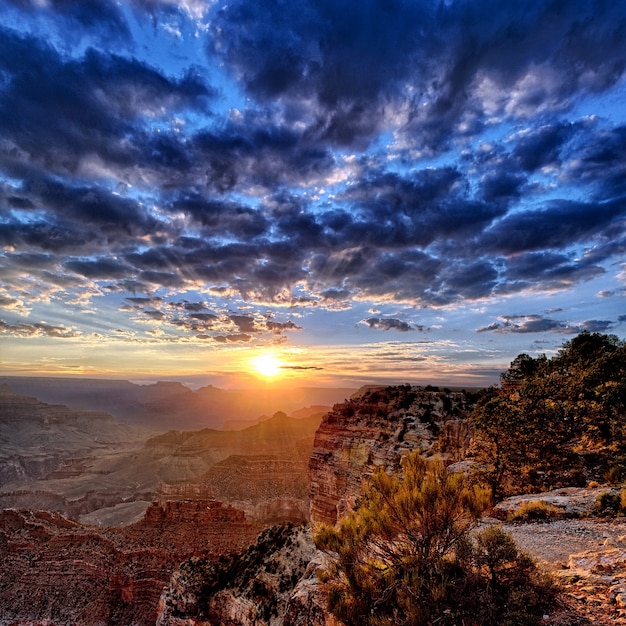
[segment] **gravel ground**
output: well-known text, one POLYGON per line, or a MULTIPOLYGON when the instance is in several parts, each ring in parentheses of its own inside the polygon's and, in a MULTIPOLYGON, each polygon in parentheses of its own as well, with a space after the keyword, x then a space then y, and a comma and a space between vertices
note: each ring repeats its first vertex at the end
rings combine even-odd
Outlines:
POLYGON ((546 626, 626 626, 626 518, 611 519, 565 519, 546 522, 503 524, 503 528, 512 534, 519 547, 531 554, 539 564, 553 573, 563 592, 560 606, 550 615, 543 616, 546 626))
POLYGON ((508 524, 503 524, 503 528, 512 534, 520 548, 530 553, 540 562, 545 562, 555 568, 566 564, 570 556, 590 550, 600 550, 626 536, 626 517, 608 520, 598 519, 566 519, 540 523, 508 524))

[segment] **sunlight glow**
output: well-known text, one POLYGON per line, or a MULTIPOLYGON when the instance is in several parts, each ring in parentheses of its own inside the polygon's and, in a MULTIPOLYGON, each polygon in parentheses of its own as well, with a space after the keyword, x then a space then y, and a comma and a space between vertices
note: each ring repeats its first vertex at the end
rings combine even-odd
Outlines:
POLYGON ((252 368, 256 373, 268 378, 273 378, 280 374, 282 369, 281 362, 277 357, 272 354, 266 353, 253 357, 250 361, 252 368))

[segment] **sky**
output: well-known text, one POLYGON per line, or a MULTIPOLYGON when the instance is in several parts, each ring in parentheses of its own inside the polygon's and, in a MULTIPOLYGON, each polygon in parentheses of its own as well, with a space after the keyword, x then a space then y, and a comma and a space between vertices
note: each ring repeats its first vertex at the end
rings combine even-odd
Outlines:
POLYGON ((490 385, 519 353, 550 355, 581 331, 626 335, 626 2, 594 0, 351 0, 80 0, 0 0, 0 374, 109 377, 141 381, 168 380, 232 387, 272 380, 290 384, 357 387, 369 383, 425 383, 471 386, 490 385), (275 359, 269 369, 253 369, 268 354, 275 359))

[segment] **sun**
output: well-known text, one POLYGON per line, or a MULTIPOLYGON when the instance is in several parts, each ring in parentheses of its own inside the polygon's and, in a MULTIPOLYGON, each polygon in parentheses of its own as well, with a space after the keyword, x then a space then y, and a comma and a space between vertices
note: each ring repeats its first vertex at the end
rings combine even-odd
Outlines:
POLYGON ((272 354, 262 354, 252 358, 250 361, 252 367, 254 371, 264 377, 269 378, 275 377, 281 373, 282 369, 281 360, 272 354))

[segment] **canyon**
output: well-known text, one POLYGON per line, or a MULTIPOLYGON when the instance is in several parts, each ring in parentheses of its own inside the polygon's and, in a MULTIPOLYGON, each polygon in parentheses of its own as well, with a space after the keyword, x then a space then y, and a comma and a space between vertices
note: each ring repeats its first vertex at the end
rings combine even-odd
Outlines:
POLYGON ((71 410, 106 412, 123 424, 145 429, 155 434, 170 430, 194 430, 208 428, 226 430, 238 430, 252 425, 279 411, 295 416, 302 407, 329 407, 348 398, 356 390, 348 388, 325 388, 307 387, 277 388, 267 386, 256 389, 222 389, 209 385, 193 390, 178 382, 161 381, 149 384, 139 384, 124 380, 76 378, 0 376, 0 385, 6 385, 16 394, 32 396, 45 403, 67 405, 71 410))
POLYGON ((157 618, 157 608, 162 590, 179 564, 192 556, 216 557, 222 554, 241 550, 253 542, 263 526, 246 520, 243 512, 213 500, 154 501, 142 520, 129 526, 117 528, 98 528, 83 525, 53 512, 6 509, 0 515, 0 624, 28 623, 35 624, 82 624, 94 626, 114 624, 153 625, 157 618))
MULTIPOLYGON (((59 468, 24 487, 22 496, 4 488, 0 493, 0 626, 23 624, 34 626, 156 624, 160 626, 340 626, 328 612, 317 574, 329 558, 314 547, 311 528, 318 524, 333 524, 354 507, 365 479, 381 467, 388 471, 400 471, 403 454, 416 449, 426 457, 442 457, 459 466, 471 438, 467 419, 477 399, 477 391, 405 386, 364 388, 322 415, 313 409, 301 412, 299 420, 281 413, 240 431, 172 431, 149 437, 141 447, 119 455, 117 471, 97 473, 94 468, 111 467, 101 459, 90 466, 91 480, 115 486, 121 469, 139 485, 151 484, 141 500, 130 499, 74 516, 53 510, 53 491, 29 492, 31 486, 75 485, 62 499, 76 508, 87 500, 76 476, 58 477, 59 468), (20 502, 40 502, 40 510, 18 506, 20 502)), ((622 598, 623 524, 598 526, 596 522, 565 520, 553 526, 552 542, 568 536, 581 539, 559 548, 535 541, 532 527, 504 525, 542 560, 561 559, 548 565, 563 571, 562 581, 581 615, 593 616, 591 605, 583 607, 586 596, 613 603, 608 624, 623 616, 615 598, 622 598), (611 542, 603 553, 596 545, 598 537, 611 542), (602 569, 611 557, 611 582, 602 569)), ((572 507, 582 497, 588 508, 605 489, 599 486, 585 492, 562 490, 553 494, 539 494, 547 501, 572 507)), ((587 624, 562 612, 545 620, 547 624, 587 624)), ((507 501, 497 509, 505 512, 519 506, 520 498, 507 501)), ((10 402, 36 407, 34 401, 12 398, 10 402)), ((71 455, 63 463, 72 466, 71 455)))
POLYGON ((278 523, 303 524, 309 517, 308 466, 314 435, 326 407, 319 405, 294 411, 298 418, 279 412, 241 430, 170 431, 152 436, 102 412, 79 410, 21 395, 4 386, 0 390, 0 465, 4 478, 0 493, 0 624, 154 624, 161 593, 179 564, 192 557, 213 561, 221 555, 237 553, 252 544, 263 529, 278 523))
MULTIPOLYGON (((365 387, 345 402, 334 406, 323 418, 316 432, 309 462, 310 519, 313 524, 325 523, 333 524, 354 506, 364 480, 380 466, 392 472, 399 469, 402 457, 407 451, 418 449, 426 456, 443 455, 451 460, 457 459, 469 441, 467 418, 477 397, 474 391, 414 387, 406 385, 398 387, 365 387)), ((160 602, 159 626, 207 626, 211 624, 290 626, 334 626, 339 623, 326 611, 325 599, 316 574, 328 557, 314 548, 310 526, 285 533, 281 540, 260 540, 240 557, 245 562, 252 561, 252 566, 230 568, 225 582, 216 575, 214 563, 196 559, 183 563, 173 576, 160 602), (284 548, 295 543, 301 545, 298 550, 284 548), (262 586, 264 593, 255 593, 262 586)))
POLYGON ((244 429, 231 431, 210 429, 195 431, 172 430, 155 436, 124 424, 105 413, 74 410, 62 405, 51 405, 30 397, 17 394, 4 385, 0 393, 0 508, 49 509, 88 523, 112 523, 119 525, 137 521, 155 497, 160 485, 169 483, 212 484, 216 498, 239 507, 252 519, 271 521, 303 521, 308 518, 308 462, 312 451, 314 435, 326 407, 317 406, 295 412, 300 418, 294 418, 280 412, 244 429))

